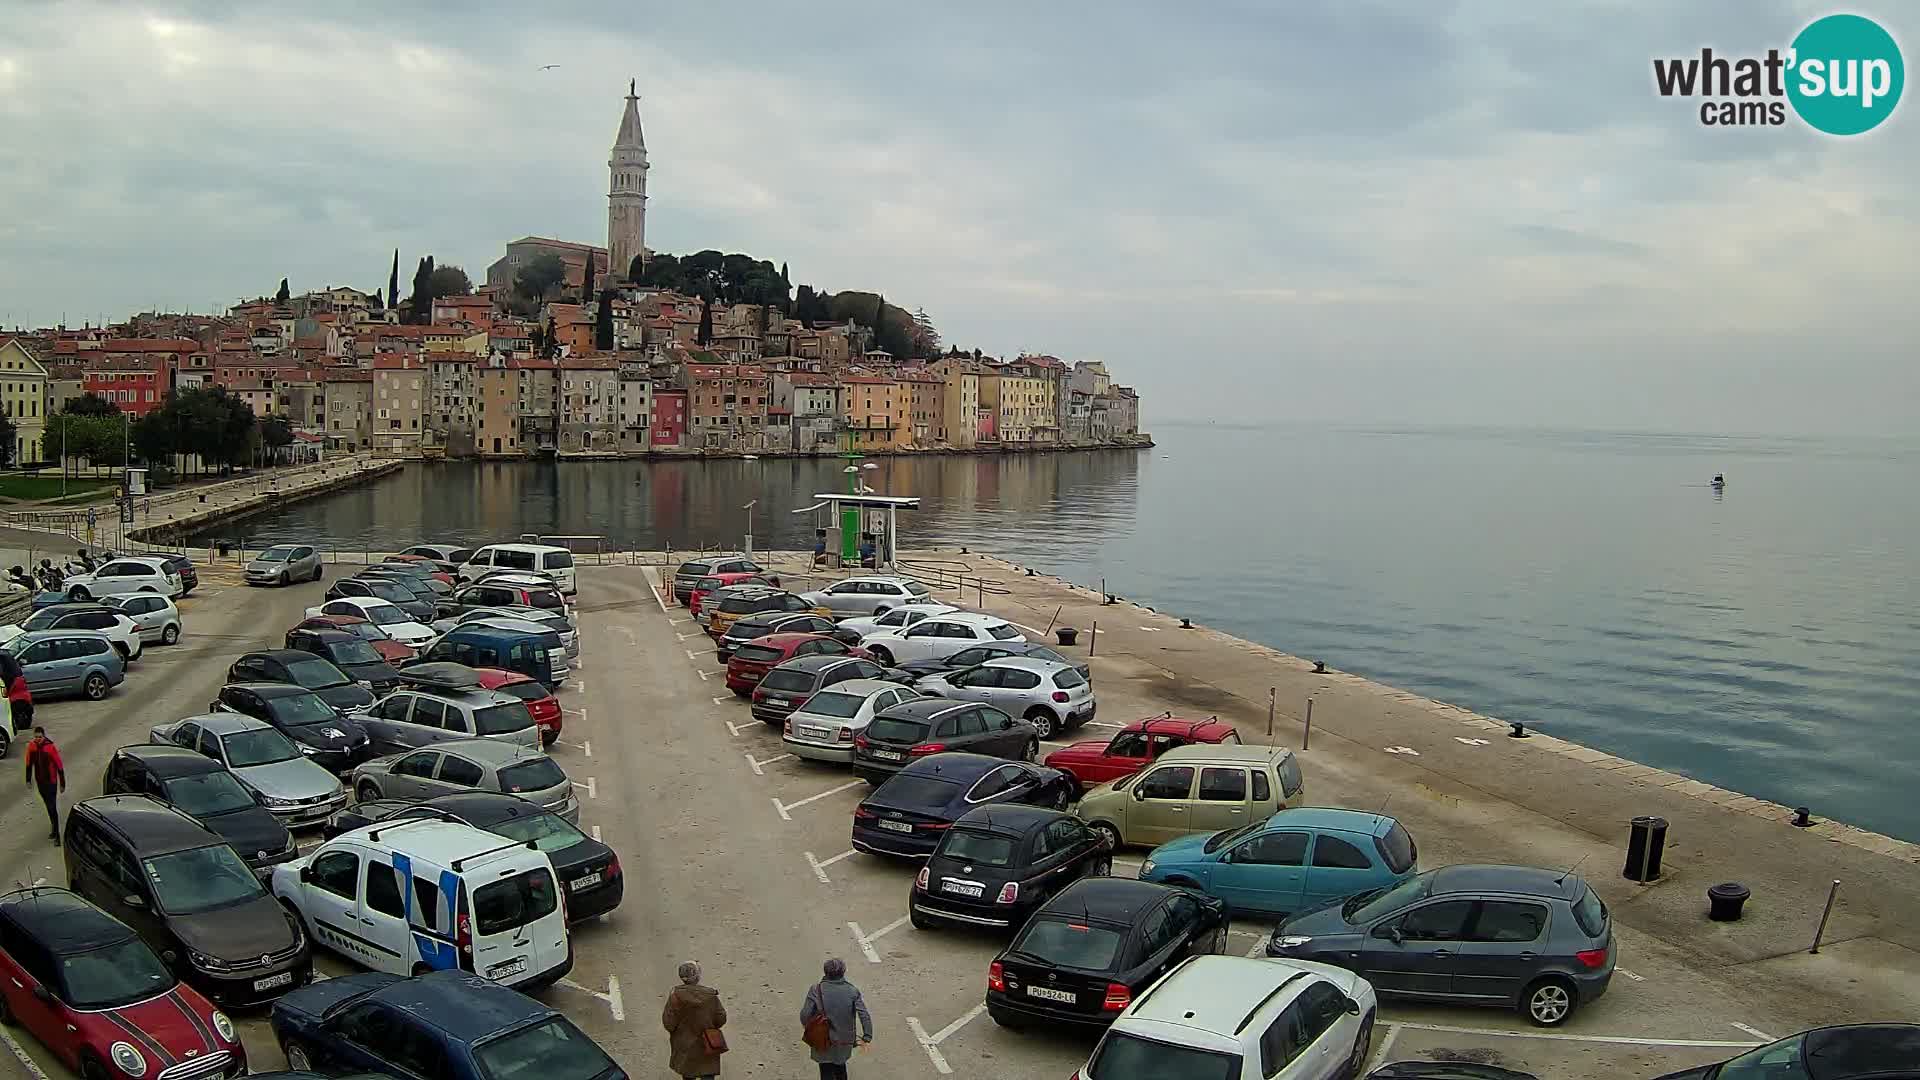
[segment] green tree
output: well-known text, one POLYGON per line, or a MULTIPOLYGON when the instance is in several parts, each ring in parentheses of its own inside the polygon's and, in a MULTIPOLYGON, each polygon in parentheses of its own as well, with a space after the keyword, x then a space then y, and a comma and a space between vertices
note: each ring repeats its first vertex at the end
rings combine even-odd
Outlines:
POLYGON ((550 312, 546 322, 540 356, 545 359, 552 359, 558 355, 560 344, 558 340, 555 316, 550 312))
POLYGON ((290 292, 288 279, 283 277, 280 281, 277 293, 275 299, 277 303, 286 303, 290 297, 290 292))
POLYGON ((517 293, 535 302, 544 301, 552 291, 565 280, 565 265, 558 255, 546 254, 537 257, 522 267, 515 275, 514 289, 517 293))
POLYGON ((584 273, 583 286, 581 294, 583 302, 592 299, 595 295, 594 289, 596 273, 596 259, 593 253, 589 252, 584 273))
POLYGON ((394 251, 387 290, 385 306, 390 309, 396 309, 399 303, 398 292, 398 247, 394 251))
POLYGON ((81 416, 117 416, 121 411, 118 404, 105 398, 96 392, 88 391, 77 397, 68 399, 63 407, 62 412, 70 415, 81 416))
POLYGON ((615 346, 615 331, 613 317, 613 307, 614 291, 608 288, 600 296, 597 303, 595 326, 595 349, 604 352, 614 351, 615 346))
POLYGON ((273 414, 258 421, 260 443, 275 461, 283 458, 283 452, 294 440, 292 420, 283 415, 273 414))
POLYGON ((713 328, 711 310, 711 296, 703 296, 701 313, 697 333, 697 344, 703 347, 711 343, 713 328))
POLYGON ((431 315, 431 302, 440 298, 451 296, 466 296, 472 294, 473 288, 470 278, 462 268, 453 264, 445 264, 433 268, 428 278, 428 314, 431 315))
POLYGON ((10 467, 14 465, 17 435, 17 428, 11 417, 0 413, 0 467, 10 467))

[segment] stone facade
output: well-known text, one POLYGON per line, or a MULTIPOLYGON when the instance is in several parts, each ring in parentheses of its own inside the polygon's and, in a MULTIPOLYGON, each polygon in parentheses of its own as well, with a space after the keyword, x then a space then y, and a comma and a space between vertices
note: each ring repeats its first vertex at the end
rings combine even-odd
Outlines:
POLYGON ((631 82, 621 123, 609 160, 609 196, 607 249, 612 261, 606 268, 609 279, 625 279, 635 258, 645 254, 646 176, 649 167, 638 109, 638 98, 631 82))

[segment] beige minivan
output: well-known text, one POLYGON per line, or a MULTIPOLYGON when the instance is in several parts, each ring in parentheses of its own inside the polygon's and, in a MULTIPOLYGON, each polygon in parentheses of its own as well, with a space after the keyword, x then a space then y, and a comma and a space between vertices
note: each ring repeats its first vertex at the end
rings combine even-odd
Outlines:
POLYGON ((1265 820, 1280 809, 1300 805, 1304 798, 1304 779, 1292 750, 1264 746, 1197 743, 1168 750, 1142 771, 1095 787, 1083 796, 1075 812, 1115 848, 1124 844, 1154 846, 1190 833, 1215 832, 1265 820))

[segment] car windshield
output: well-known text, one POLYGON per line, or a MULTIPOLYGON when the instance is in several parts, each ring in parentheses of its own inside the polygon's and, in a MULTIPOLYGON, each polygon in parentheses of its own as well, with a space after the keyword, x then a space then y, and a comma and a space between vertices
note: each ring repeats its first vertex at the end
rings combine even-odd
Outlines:
POLYGON ((380 579, 362 579, 362 583, 377 597, 394 602, 411 602, 414 598, 414 594, 398 582, 380 579))
MULTIPOLYGON (((1123 941, 1123 935, 1115 930, 1052 918, 1034 918, 1012 944, 1010 951, 1020 953, 1051 965, 1093 971, 1110 971, 1123 941)), ((1154 1072, 1137 1075, 1186 1075, 1181 1073, 1165 1074, 1154 1072)))
POLYGON ((292 549, 275 547, 268 549, 259 555, 258 560, 266 562, 288 561, 292 549))
POLYGON ((890 806, 936 810, 948 806, 961 789, 959 784, 939 777, 897 773, 882 783, 869 799, 890 806))
POLYGON ((167 991, 176 984, 175 978, 150 947, 139 938, 130 938, 120 942, 61 957, 59 971, 62 1001, 74 1009, 110 1009, 128 1005, 167 991))
POLYGON ((357 640, 348 642, 335 642, 330 645, 336 664, 358 665, 382 662, 379 653, 364 641, 357 640))
POLYGON ((474 712, 475 731, 477 735, 485 736, 506 734, 534 726, 534 720, 524 703, 517 701, 511 704, 504 703, 479 709, 474 712))
POLYGON ((997 640, 1009 640, 1017 638, 1021 635, 1018 630, 1010 624, 1002 623, 987 628, 990 636, 997 640))
POLYGON ((928 588, 924 585, 916 581, 909 581, 905 583, 905 588, 910 595, 920 599, 930 595, 928 588))
POLYGON ((915 744, 923 740, 929 732, 928 722, 886 716, 882 715, 875 718, 869 726, 867 734, 870 739, 888 742, 915 744))
POLYGON ((327 661, 316 657, 310 660, 298 659, 286 663, 290 681, 306 689, 318 689, 341 685, 349 681, 334 665, 327 661))
POLYGON ((565 1018, 557 1016, 483 1042, 474 1049, 473 1056, 484 1074, 491 1080, 587 1080, 614 1070, 614 1064, 602 1050, 565 1018))
POLYGON ((1007 868, 1014 865, 1013 858, 1017 841, 1004 835, 970 830, 952 830, 941 844, 939 854, 945 857, 966 862, 1000 868, 1007 868))
POLYGON ((1111 1031, 1100 1044, 1086 1069, 1087 1080, 1134 1080, 1147 1077, 1177 1077, 1181 1080, 1228 1080, 1241 1074, 1241 1058, 1236 1055, 1160 1042, 1140 1037, 1124 1031, 1111 1031))
POLYGON ((144 866, 159 906, 166 913, 179 915, 196 914, 266 896, 259 880, 231 848, 223 843, 205 847, 163 855, 144 860, 144 866))
POLYGON ((254 799, 242 785, 228 772, 218 771, 198 775, 178 777, 164 781, 163 788, 167 801, 190 816, 200 817, 222 814, 256 805, 254 799))
POLYGON ((542 590, 527 590, 526 595, 527 600, 530 605, 537 608, 552 610, 564 609, 564 598, 556 590, 542 590))
POLYGON ((1253 822, 1238 828, 1221 831, 1208 838, 1203 847, 1204 853, 1212 853, 1233 842, 1262 828, 1267 823, 1263 822, 1253 822))
POLYGON ((551 696, 545 685, 533 680, 528 680, 506 683, 494 688, 499 692, 507 694, 523 702, 529 702, 541 700, 551 696))
POLYGON ((291 694, 269 699, 268 705, 276 719, 289 726, 306 726, 337 721, 338 713, 316 694, 308 692, 291 694))
POLYGON ((1754 1049, 1720 1065, 1714 1080, 1805 1080, 1809 1075, 1803 1064, 1802 1051, 1805 1033, 1801 1033, 1772 1044, 1754 1049))
POLYGON ((511 794, 540 791, 568 784, 567 775, 549 758, 541 757, 534 760, 502 769, 498 774, 501 791, 511 794))
POLYGON ((1068 689, 1076 688, 1086 684, 1086 680, 1075 670, 1069 667, 1054 674, 1052 681, 1057 688, 1068 689))
POLYGON ((585 834, 558 816, 548 813, 539 813, 505 819, 487 826, 486 830, 517 842, 532 842, 540 851, 551 854, 574 846, 586 840, 585 834))
POLYGON ((770 646, 756 645, 747 645, 736 650, 735 657, 745 662, 760 663, 777 662, 783 655, 781 651, 770 646))
POLYGON ((410 622, 412 618, 401 609, 391 604, 367 605, 362 609, 366 618, 374 624, 382 626, 410 622))
POLYGON ((812 673, 798 670, 776 668, 765 676, 760 683, 761 688, 791 692, 812 690, 815 683, 815 677, 812 673))
POLYGON ((1342 914, 1350 923, 1367 923, 1396 911, 1425 895, 1431 888, 1431 873, 1411 877, 1386 890, 1358 894, 1343 903, 1342 914))
POLYGON ((35 612, 26 619, 18 624, 24 630, 30 631, 47 629, 51 628, 61 615, 66 612, 55 608, 44 608, 39 611, 35 612))
POLYGON ((275 763, 301 757, 296 746, 282 733, 271 728, 260 728, 231 733, 222 739, 230 768, 236 769, 275 763))
POLYGON ((473 907, 476 925, 475 933, 481 936, 494 936, 526 925, 555 912, 558 904, 554 878, 548 869, 541 867, 518 874, 509 879, 485 885, 473 893, 473 907))
POLYGON ((801 710, 809 714, 837 718, 850 718, 856 715, 865 701, 865 697, 837 692, 823 691, 810 697, 801 710))

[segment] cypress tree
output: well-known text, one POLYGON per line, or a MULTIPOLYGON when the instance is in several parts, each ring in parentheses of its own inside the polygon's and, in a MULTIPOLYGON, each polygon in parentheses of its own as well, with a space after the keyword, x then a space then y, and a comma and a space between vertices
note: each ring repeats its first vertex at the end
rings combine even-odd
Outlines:
POLYGON ((614 337, 614 325, 612 311, 613 290, 609 288, 603 292, 599 298, 595 324, 595 348, 604 352, 613 350, 615 346, 614 337))
POLYGON ((596 263, 595 256, 590 252, 586 263, 582 293, 583 302, 590 300, 596 295, 594 290, 596 273, 596 263))
POLYGON ((387 290, 386 307, 390 309, 396 308, 398 303, 398 251, 397 246, 394 251, 387 290))
POLYGON ((288 279, 284 277, 280 281, 276 297, 276 302, 280 303, 284 303, 288 301, 290 297, 290 292, 288 279))
POLYGON ((698 328, 697 344, 703 347, 711 343, 712 335, 711 298, 703 295, 700 321, 698 328))

